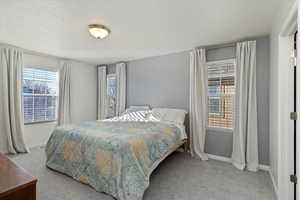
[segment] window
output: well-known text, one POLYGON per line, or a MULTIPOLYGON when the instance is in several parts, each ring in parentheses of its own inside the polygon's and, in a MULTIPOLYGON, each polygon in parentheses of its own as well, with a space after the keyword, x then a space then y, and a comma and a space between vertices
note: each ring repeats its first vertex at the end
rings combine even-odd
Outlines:
POLYGON ((116 104, 117 86, 117 78, 115 74, 110 74, 108 75, 107 76, 107 116, 108 118, 116 116, 115 115, 116 108, 116 104))
POLYGON ((220 61, 207 63, 208 69, 208 127, 221 128, 229 129, 233 129, 234 106, 235 86, 235 60, 225 60, 224 61, 220 61))
POLYGON ((58 91, 58 72, 38 69, 32 68, 24 68, 23 73, 23 94, 24 116, 24 123, 42 122, 47 121, 52 121, 57 119, 57 113, 58 91))

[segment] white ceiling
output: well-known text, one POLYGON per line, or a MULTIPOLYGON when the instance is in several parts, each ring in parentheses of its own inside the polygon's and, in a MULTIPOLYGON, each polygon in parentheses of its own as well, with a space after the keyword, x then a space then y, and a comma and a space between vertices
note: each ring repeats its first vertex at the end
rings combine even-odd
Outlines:
POLYGON ((255 36, 265 35, 270 33, 273 20, 280 4, 280 0, 84 0, 0 0, 0 41, 32 50, 53 55, 80 60, 95 64, 116 62, 122 60, 129 60, 166 54, 190 49, 196 46, 222 43, 255 36), (95 40, 88 34, 87 26, 92 23, 99 23, 108 26, 112 32, 110 36, 103 40, 95 40))

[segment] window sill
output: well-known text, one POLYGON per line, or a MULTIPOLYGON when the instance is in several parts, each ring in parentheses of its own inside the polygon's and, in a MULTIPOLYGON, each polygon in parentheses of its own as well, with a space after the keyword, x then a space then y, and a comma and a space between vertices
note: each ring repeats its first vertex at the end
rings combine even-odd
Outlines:
POLYGON ((25 126, 28 125, 42 124, 49 123, 55 123, 53 122, 57 123, 57 120, 51 120, 47 121, 43 121, 35 122, 24 123, 25 126))
POLYGON ((209 131, 224 132, 229 133, 233 133, 233 129, 225 128, 212 127, 208 127, 205 129, 209 131))

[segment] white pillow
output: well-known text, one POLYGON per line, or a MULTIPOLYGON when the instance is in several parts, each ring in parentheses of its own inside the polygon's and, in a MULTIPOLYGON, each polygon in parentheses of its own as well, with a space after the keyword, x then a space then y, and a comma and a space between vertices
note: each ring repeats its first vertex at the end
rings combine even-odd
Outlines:
POLYGON ((185 120, 185 116, 187 113, 185 110, 181 109, 177 109, 159 108, 155 108, 151 110, 153 111, 152 112, 149 118, 153 120, 154 121, 164 121, 173 123, 181 125, 183 125, 185 120))

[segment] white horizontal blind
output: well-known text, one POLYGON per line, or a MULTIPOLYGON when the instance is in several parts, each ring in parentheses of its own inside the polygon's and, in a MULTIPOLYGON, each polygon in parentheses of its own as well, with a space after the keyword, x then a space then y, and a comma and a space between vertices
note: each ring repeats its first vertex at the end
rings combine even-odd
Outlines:
POLYGON ((32 68, 24 68, 23 73, 23 94, 24 116, 24 122, 27 123, 49 121, 56 120, 57 118, 58 84, 58 72, 38 69, 32 68))
POLYGON ((208 127, 223 128, 229 129, 233 129, 234 106, 235 84, 235 65, 234 60, 229 60, 231 61, 217 62, 208 64, 208 127))

